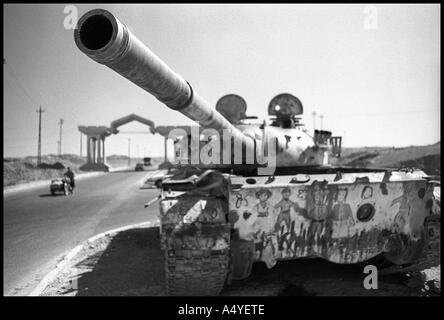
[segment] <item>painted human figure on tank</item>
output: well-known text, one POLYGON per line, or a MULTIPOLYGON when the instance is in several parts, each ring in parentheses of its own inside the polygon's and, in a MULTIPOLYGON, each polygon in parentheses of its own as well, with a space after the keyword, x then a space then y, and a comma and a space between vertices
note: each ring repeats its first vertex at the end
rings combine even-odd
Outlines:
POLYGON ((330 191, 325 187, 326 183, 314 182, 312 186, 309 190, 307 197, 307 214, 309 219, 311 219, 311 223, 309 228, 308 233, 311 239, 316 241, 320 238, 322 233, 324 229, 324 224, 329 212, 329 204, 330 200, 329 197, 330 191))
POLYGON ((404 183, 403 186, 403 194, 392 201, 391 206, 395 206, 394 205, 399 203, 399 209, 397 214, 394 219, 394 222, 395 228, 402 228, 405 224, 407 220, 407 218, 410 214, 411 208, 410 200, 413 189, 413 185, 409 183, 404 183))
POLYGON ((272 231, 272 225, 269 220, 271 208, 267 200, 273 195, 270 190, 262 188, 256 192, 256 198, 260 200, 254 207, 253 212, 257 213, 256 214, 255 219, 252 225, 253 234, 255 241, 261 239, 261 235, 266 234, 272 231))
POLYGON ((328 233, 329 241, 332 238, 340 238, 348 236, 350 227, 355 224, 351 207, 346 201, 348 193, 348 189, 338 189, 335 193, 335 202, 330 212, 326 226, 328 233))
POLYGON ((346 201, 348 190, 346 189, 339 189, 336 193, 335 201, 336 201, 332 209, 331 218, 331 220, 335 221, 339 221, 346 222, 352 224, 355 222, 353 216, 352 211, 350 206, 346 201))
POLYGON ((281 193, 282 193, 282 198, 273 208, 279 212, 275 226, 275 230, 278 231, 281 227, 283 221, 288 231, 290 228, 291 219, 290 214, 290 210, 293 206, 295 212, 301 212, 302 209, 297 203, 290 200, 291 190, 288 188, 284 188, 281 193))

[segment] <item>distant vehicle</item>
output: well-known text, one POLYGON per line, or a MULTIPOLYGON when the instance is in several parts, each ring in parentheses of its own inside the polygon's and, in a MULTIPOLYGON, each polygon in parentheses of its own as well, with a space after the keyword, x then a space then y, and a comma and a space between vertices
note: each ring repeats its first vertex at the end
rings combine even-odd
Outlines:
POLYGON ((163 180, 167 179, 173 176, 174 168, 169 168, 171 169, 164 169, 155 171, 144 183, 142 187, 143 189, 150 188, 161 188, 163 180))
POLYGON ((144 164, 142 163, 137 163, 135 167, 135 171, 144 171, 144 164))
POLYGON ((151 158, 149 157, 145 157, 144 159, 143 157, 144 165, 145 166, 149 166, 153 165, 151 163, 151 158))
POLYGON ((61 192, 66 196, 73 192, 70 183, 69 177, 65 177, 61 179, 55 179, 51 180, 50 189, 51 194, 54 196, 57 192, 61 192))

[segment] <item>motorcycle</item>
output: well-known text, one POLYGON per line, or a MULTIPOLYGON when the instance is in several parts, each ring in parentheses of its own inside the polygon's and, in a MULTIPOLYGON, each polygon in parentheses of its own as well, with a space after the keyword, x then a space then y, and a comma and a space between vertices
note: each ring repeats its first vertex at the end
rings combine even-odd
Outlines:
POLYGON ((53 196, 58 192, 62 192, 66 196, 73 193, 73 192, 70 181, 71 180, 67 177, 63 177, 65 178, 51 180, 50 189, 50 191, 53 196))

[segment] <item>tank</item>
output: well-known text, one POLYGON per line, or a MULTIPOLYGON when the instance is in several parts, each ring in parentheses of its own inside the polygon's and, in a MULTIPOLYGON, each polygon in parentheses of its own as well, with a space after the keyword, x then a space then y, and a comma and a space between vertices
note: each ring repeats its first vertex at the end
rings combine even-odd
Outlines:
POLYGON ((341 153, 341 137, 334 137, 331 132, 316 130, 311 134, 300 121, 304 106, 297 97, 289 93, 278 94, 268 104, 269 121, 259 122, 246 114, 247 102, 237 94, 228 94, 219 99, 214 107, 202 98, 184 78, 176 73, 131 33, 127 26, 106 10, 97 9, 87 12, 79 21, 74 36, 78 48, 93 60, 108 67, 154 96, 166 106, 195 121, 198 125, 174 132, 175 158, 176 169, 172 176, 162 182, 159 206, 160 244, 165 256, 166 289, 169 295, 218 295, 226 284, 249 277, 254 262, 263 262, 270 270, 280 261, 315 257, 342 264, 367 263, 381 257, 396 270, 412 270, 430 249, 439 251, 439 219, 433 212, 433 184, 430 176, 420 170, 413 169, 363 168, 348 168, 332 165, 341 153))

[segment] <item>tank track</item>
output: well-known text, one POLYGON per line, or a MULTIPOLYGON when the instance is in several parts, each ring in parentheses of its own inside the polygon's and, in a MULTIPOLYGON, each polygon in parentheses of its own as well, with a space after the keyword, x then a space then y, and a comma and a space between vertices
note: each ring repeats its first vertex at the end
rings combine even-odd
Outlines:
POLYGON ((394 265, 379 270, 379 275, 385 275, 401 273, 419 272, 419 271, 436 266, 440 264, 440 229, 441 231, 440 214, 435 214, 426 218, 424 226, 427 234, 427 243, 420 258, 415 263, 406 265, 394 265))
POLYGON ((184 250, 180 252, 176 252, 171 256, 171 252, 165 251, 166 285, 167 294, 177 296, 214 296, 219 295, 225 283, 229 269, 229 250, 214 251, 206 250, 184 250))

